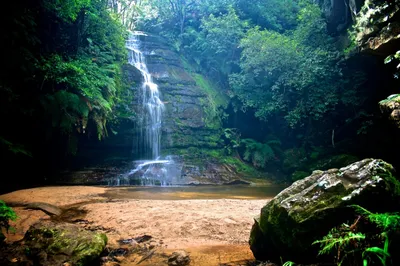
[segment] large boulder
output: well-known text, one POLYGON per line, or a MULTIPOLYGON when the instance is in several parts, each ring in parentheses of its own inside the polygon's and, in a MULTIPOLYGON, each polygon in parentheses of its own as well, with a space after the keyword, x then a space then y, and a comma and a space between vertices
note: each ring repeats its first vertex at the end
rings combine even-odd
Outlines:
POLYGON ((57 266, 58 265, 88 265, 98 258, 103 251, 107 243, 107 238, 105 234, 93 232, 83 229, 76 225, 65 223, 57 223, 50 221, 41 221, 31 226, 25 235, 23 242, 25 250, 29 258, 41 265, 57 266))
POLYGON ((296 182, 281 192, 262 209, 252 228, 249 243, 254 256, 259 260, 269 260, 277 262, 289 260, 301 263, 312 263, 316 261, 319 247, 311 244, 316 240, 320 239, 328 233, 330 229, 345 222, 354 221, 354 209, 347 207, 352 204, 358 204, 372 211, 392 211, 399 206, 400 187, 398 182, 393 176, 394 169, 390 164, 378 159, 365 159, 339 169, 332 169, 325 171, 314 171, 312 175, 296 182))

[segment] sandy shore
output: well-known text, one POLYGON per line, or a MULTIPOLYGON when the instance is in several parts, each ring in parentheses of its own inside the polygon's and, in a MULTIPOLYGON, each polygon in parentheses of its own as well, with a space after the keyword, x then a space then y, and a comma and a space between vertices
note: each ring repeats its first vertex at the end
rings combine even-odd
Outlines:
MULTIPOLYGON (((255 200, 242 199, 182 200, 151 200, 107 198, 103 194, 113 188, 90 187, 80 186, 78 187, 46 187, 21 190, 6 194, 0 195, 1 199, 10 204, 37 202, 43 202, 67 209, 72 206, 86 212, 78 218, 86 221, 85 226, 106 232, 109 238, 109 248, 118 248, 118 240, 132 238, 146 234, 152 236, 164 250, 184 249, 192 253, 194 265, 217 265, 231 261, 238 261, 253 258, 247 244, 254 217, 259 214, 260 210, 269 199, 255 200)), ((21 239, 31 224, 41 219, 49 219, 48 215, 39 210, 27 210, 22 207, 14 207, 19 218, 13 225, 16 229, 16 233, 8 235, 7 241, 11 242, 21 239)), ((127 260, 122 264, 135 265, 127 260)))

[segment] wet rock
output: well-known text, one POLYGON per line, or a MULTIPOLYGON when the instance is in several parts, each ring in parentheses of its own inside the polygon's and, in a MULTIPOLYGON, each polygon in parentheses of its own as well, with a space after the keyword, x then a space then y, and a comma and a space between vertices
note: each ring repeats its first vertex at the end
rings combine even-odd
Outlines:
POLYGON ((190 264, 191 260, 189 256, 185 251, 181 250, 179 251, 173 252, 171 256, 169 256, 168 261, 168 265, 171 266, 185 266, 190 264))
POLYGON ((357 14, 365 0, 317 0, 323 12, 326 21, 328 26, 328 30, 333 33, 340 33, 346 30, 346 27, 349 26, 354 18, 355 14, 357 14))
POLYGON ((354 26, 356 33, 356 41, 359 48, 363 51, 369 51, 386 56, 397 51, 399 46, 400 40, 400 7, 396 2, 398 1, 388 1, 373 0, 369 1, 366 1, 358 14, 357 14, 354 26))
POLYGON ((25 250, 29 250, 29 256, 33 261, 37 261, 41 265, 50 265, 48 266, 64 265, 64 263, 68 263, 71 265, 88 265, 100 257, 107 243, 107 238, 105 234, 97 233, 85 230, 73 224, 61 223, 56 223, 49 221, 41 221, 31 226, 25 235, 23 242, 25 250))
POLYGON ((314 263, 318 253, 319 247, 311 244, 316 240, 321 238, 332 228, 350 220, 354 220, 354 209, 347 206, 354 204, 360 205, 374 212, 378 210, 382 212, 398 210, 400 200, 400 187, 398 182, 393 176, 394 168, 389 164, 379 159, 365 159, 339 169, 331 169, 327 171, 314 171, 312 175, 296 182, 284 190, 262 208, 260 216, 256 218, 252 228, 249 243, 255 258, 263 261, 270 260, 278 263, 281 259, 305 263, 314 263))
POLYGON ((390 96, 386 99, 379 102, 379 106, 382 113, 388 116, 390 120, 394 122, 395 125, 399 128, 400 128, 400 94, 396 94, 390 96))

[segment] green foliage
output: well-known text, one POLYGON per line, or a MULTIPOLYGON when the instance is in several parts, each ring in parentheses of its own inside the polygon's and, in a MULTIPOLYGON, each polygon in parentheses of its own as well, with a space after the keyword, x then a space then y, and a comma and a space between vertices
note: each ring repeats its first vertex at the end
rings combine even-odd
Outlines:
POLYGON ((287 0, 272 0, 266 1, 258 0, 252 1, 250 5, 249 2, 245 0, 238 0, 237 4, 242 13, 246 18, 250 18, 253 23, 261 26, 261 27, 280 32, 293 29, 297 23, 296 18, 299 7, 297 1, 287 0))
POLYGON ((205 123, 208 128, 215 129, 220 129, 222 121, 223 115, 223 111, 227 106, 228 102, 227 97, 220 92, 213 83, 212 83, 202 75, 198 74, 192 74, 192 78, 195 80, 197 87, 198 85, 202 91, 207 95, 207 99, 201 102, 204 108, 205 112, 205 123))
POLYGON ((1 144, 6 146, 9 151, 15 154, 19 154, 19 153, 27 156, 32 157, 32 153, 27 150, 26 149, 23 145, 19 144, 13 143, 5 139, 0 136, 0 142, 1 144))
POLYGON ((294 266, 297 264, 291 261, 288 261, 284 263, 283 262, 282 266, 294 266))
POLYGON ((336 260, 337 265, 342 265, 345 261, 347 257, 357 251, 354 247, 356 243, 360 242, 366 238, 365 234, 361 233, 354 233, 350 227, 350 226, 346 224, 342 224, 339 228, 334 228, 321 240, 314 241, 313 244, 320 244, 322 248, 319 252, 319 255, 330 254, 337 249, 337 262, 336 260))
POLYGON ((389 250, 389 239, 391 235, 400 229, 400 215, 397 213, 373 213, 358 205, 351 205, 360 215, 352 226, 343 223, 340 227, 334 228, 321 240, 314 241, 313 244, 320 244, 321 248, 319 255, 336 253, 336 261, 337 265, 341 265, 345 263, 345 265, 361 265, 365 266, 379 262, 380 265, 386 266, 390 257, 389 250), (375 226, 377 230, 371 229, 361 232, 362 228, 361 222, 364 220, 370 222, 375 226), (378 247, 378 245, 383 245, 383 247, 378 247))
POLYGON ((229 13, 216 15, 212 14, 202 19, 200 27, 201 31, 199 32, 193 31, 186 33, 185 37, 189 39, 194 37, 196 40, 185 48, 190 50, 191 54, 195 55, 196 61, 208 72, 214 75, 221 73, 225 75, 230 74, 232 70, 238 62, 240 52, 237 48, 241 39, 244 35, 245 31, 248 27, 248 22, 240 20, 234 9, 230 7, 227 12, 229 13))
POLYGON ((66 22, 72 22, 76 20, 78 16, 78 14, 83 10, 81 9, 87 8, 90 4, 91 0, 47 0, 45 1, 44 2, 44 7, 53 12, 60 18, 66 22))
POLYGON ((11 229, 11 230, 14 229, 10 226, 9 221, 14 221, 18 218, 16 214, 13 209, 6 205, 4 201, 0 200, 0 240, 4 240, 4 236, 1 230, 4 228, 7 232, 11 229))
POLYGON ((336 64, 337 52, 330 43, 330 38, 325 29, 319 8, 315 5, 306 1, 302 1, 297 19, 298 25, 294 30, 283 34, 275 31, 265 30, 255 27, 247 32, 246 37, 242 39, 240 46, 243 49, 240 64, 242 72, 230 75, 230 85, 234 93, 243 104, 242 110, 255 109, 255 116, 267 121, 273 115, 283 115, 290 127, 302 126, 310 119, 320 121, 325 114, 333 110, 340 101, 340 92, 341 84, 337 82, 341 74, 336 64))
POLYGON ((234 128, 224 128, 222 136, 224 140, 224 149, 226 153, 226 154, 231 155, 240 147, 241 142, 240 137, 240 133, 238 129, 234 128))
POLYGON ((55 153, 62 157, 77 151, 79 135, 84 135, 96 139, 104 139, 110 130, 110 125, 117 120, 117 105, 130 99, 121 98, 127 95, 124 91, 130 89, 123 83, 121 67, 126 63, 127 52, 125 46, 126 30, 108 9, 108 0, 38 0, 36 1, 17 1, 12 3, 13 14, 9 16, 1 16, 7 29, 5 47, 6 52, 4 60, 10 62, 7 70, 2 73, 0 89, 1 97, 1 112, 11 126, 2 128, 1 135, 7 140, 2 142, 7 150, 13 153, 23 153, 27 150, 34 155, 32 161, 45 162, 47 156, 57 162, 62 162, 61 158, 56 158, 55 153), (32 134, 26 134, 27 128, 32 134))
MULTIPOLYGON (((124 47, 124 33, 121 26, 110 15, 104 8, 101 1, 94 1, 74 7, 81 11, 85 10, 85 16, 86 29, 80 37, 84 40, 78 48, 78 54, 69 56, 62 56, 56 53, 43 57, 39 66, 44 75, 43 84, 49 83, 56 87, 57 91, 44 95, 42 104, 47 113, 51 118, 53 127, 58 128, 64 133, 70 135, 75 132, 86 133, 91 120, 96 127, 98 140, 108 136, 106 122, 112 115, 113 107, 118 100, 118 96, 121 91, 121 66, 127 56, 124 47)), ((73 14, 68 13, 70 18, 76 19, 73 14)), ((62 12, 73 12, 74 11, 62 9, 62 12)), ((63 13, 60 13, 59 16, 67 16, 63 13)))
POLYGON ((396 71, 395 72, 394 77, 398 79, 400 75, 400 50, 394 54, 387 56, 384 61, 385 64, 388 64, 392 62, 396 62, 397 61, 396 71))
POLYGON ((307 153, 305 149, 303 148, 291 148, 293 149, 288 149, 284 151, 284 153, 283 168, 290 172, 295 170, 296 169, 300 169, 302 166, 307 160, 307 153))
POLYGON ((360 214, 364 216, 382 230, 387 233, 392 233, 397 230, 400 229, 400 215, 397 213, 373 213, 362 207, 358 205, 352 205, 353 208, 360 214))
POLYGON ((278 139, 272 139, 263 143, 258 142, 253 139, 242 139, 240 143, 243 149, 242 155, 244 160, 252 163, 254 167, 260 168, 264 168, 267 164, 269 162, 275 159, 275 152, 274 147, 282 145, 278 139))

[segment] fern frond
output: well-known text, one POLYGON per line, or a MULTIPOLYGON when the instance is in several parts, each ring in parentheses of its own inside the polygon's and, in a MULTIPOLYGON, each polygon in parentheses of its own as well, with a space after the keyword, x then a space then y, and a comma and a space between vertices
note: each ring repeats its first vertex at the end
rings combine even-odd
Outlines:
POLYGON ((362 207, 358 205, 351 205, 351 207, 355 208, 357 212, 363 215, 369 220, 374 223, 379 227, 388 232, 393 231, 400 229, 400 214, 398 213, 373 213, 362 207))

